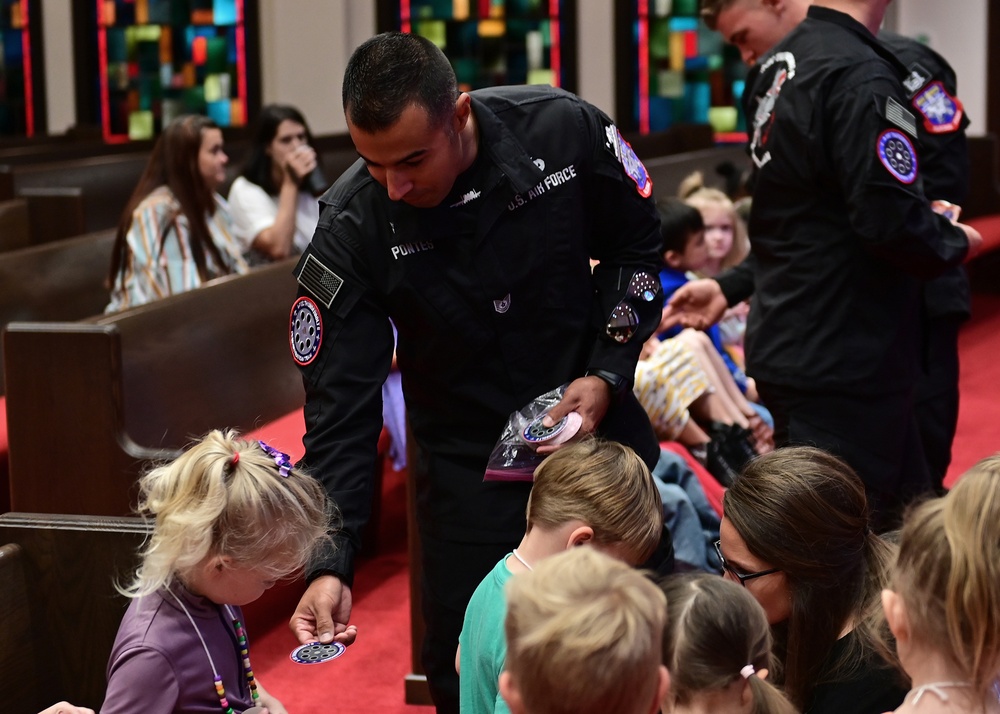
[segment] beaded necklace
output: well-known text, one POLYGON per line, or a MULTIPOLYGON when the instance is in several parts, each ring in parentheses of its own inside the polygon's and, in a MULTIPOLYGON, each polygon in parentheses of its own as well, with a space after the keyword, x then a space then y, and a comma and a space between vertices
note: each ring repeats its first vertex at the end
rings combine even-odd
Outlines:
MULTIPOLYGON (((215 689, 219 697, 221 707, 225 714, 235 714, 225 695, 225 690, 221 676, 215 666, 213 658, 201 633, 193 618, 181 599, 168 587, 167 590, 175 600, 189 620, 203 647, 213 673, 215 689)), ((228 603, 224 607, 232 620, 236 635, 245 674, 254 705, 260 700, 248 653, 248 645, 245 631, 241 623, 228 603)))

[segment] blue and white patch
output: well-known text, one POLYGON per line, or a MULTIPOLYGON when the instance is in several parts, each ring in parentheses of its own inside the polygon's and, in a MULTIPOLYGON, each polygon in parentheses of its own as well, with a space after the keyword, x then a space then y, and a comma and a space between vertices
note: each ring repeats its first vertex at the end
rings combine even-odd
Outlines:
POLYGON ((915 149, 909 138, 901 132, 894 129, 883 131, 877 142, 877 154, 881 163, 896 179, 905 184, 910 184, 914 182, 917 176, 917 157, 915 149))
POLYGON ((298 365, 305 366, 311 363, 318 354, 322 341, 322 320, 319 308, 313 300, 307 297, 300 297, 293 304, 290 315, 290 347, 293 358, 298 365))
POLYGON ((614 124, 605 126, 607 145, 621 164, 626 174, 635 182, 638 194, 647 199, 652 193, 652 181, 645 167, 630 145, 624 138, 614 124))
POLYGON ((928 132, 937 134, 954 132, 960 127, 963 115, 963 106, 959 100, 951 95, 940 81, 934 81, 921 90, 912 100, 912 104, 924 118, 924 126, 928 132))

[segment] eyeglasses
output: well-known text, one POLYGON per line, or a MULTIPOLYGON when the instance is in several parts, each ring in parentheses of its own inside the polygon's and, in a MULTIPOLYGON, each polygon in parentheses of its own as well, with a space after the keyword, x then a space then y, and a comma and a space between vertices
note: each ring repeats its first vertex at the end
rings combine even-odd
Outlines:
POLYGON ((780 572, 781 568, 773 568, 757 572, 749 573, 742 573, 738 571, 731 565, 727 561, 723 556, 721 550, 721 540, 714 541, 714 547, 724 572, 727 572, 736 577, 743 587, 746 587, 746 581, 750 580, 774 573, 780 572))
POLYGON ((606 333, 615 340, 620 343, 628 342, 634 334, 640 322, 639 316, 635 309, 630 302, 640 301, 645 303, 652 302, 658 294, 660 289, 660 282, 655 276, 642 271, 634 273, 627 288, 625 297, 613 310, 607 321, 606 333))

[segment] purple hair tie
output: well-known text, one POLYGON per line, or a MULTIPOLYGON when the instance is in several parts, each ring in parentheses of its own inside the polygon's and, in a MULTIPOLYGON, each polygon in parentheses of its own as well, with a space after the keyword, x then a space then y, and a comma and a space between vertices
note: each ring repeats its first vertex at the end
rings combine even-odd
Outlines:
POLYGON ((280 476, 287 478, 291 472, 292 464, 288 455, 274 448, 259 439, 258 443, 264 452, 268 454, 273 460, 278 469, 280 476))

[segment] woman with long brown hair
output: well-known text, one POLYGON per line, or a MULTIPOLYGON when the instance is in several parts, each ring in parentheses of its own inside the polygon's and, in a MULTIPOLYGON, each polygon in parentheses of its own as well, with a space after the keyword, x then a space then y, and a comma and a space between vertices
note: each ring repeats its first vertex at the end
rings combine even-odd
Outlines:
POLYGON ((864 485, 854 471, 838 458, 812 447, 785 447, 752 460, 724 496, 724 513, 718 546, 726 577, 744 586, 762 606, 774 631, 778 677, 791 701, 808 714, 881 714, 898 706, 907 690, 891 664, 883 658, 889 636, 880 601, 896 548, 871 531, 864 485))
POLYGON ((216 192, 226 179, 225 168, 228 160, 224 151, 222 132, 212 120, 200 115, 184 115, 173 120, 158 138, 147 166, 123 213, 113 251, 109 276, 111 299, 105 312, 113 312, 195 288, 212 278, 231 273, 244 273, 248 268, 232 235, 230 217, 224 201, 216 192))

